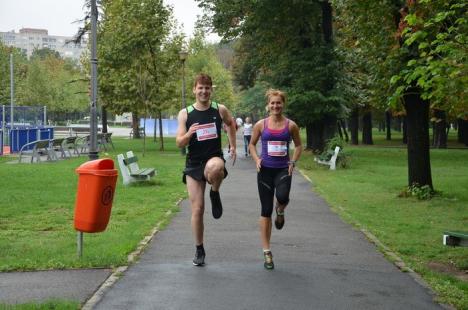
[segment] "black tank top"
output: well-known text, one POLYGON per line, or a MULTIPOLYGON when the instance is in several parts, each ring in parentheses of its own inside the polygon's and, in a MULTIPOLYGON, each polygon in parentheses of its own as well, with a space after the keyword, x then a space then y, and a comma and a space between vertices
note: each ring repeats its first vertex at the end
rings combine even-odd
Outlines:
POLYGON ((187 107, 187 117, 186 126, 187 130, 192 124, 197 123, 204 126, 195 133, 194 133, 189 141, 187 159, 188 163, 196 163, 206 161, 214 156, 223 157, 221 142, 221 133, 222 119, 216 102, 212 102, 210 108, 204 111, 197 110, 193 105, 187 107))

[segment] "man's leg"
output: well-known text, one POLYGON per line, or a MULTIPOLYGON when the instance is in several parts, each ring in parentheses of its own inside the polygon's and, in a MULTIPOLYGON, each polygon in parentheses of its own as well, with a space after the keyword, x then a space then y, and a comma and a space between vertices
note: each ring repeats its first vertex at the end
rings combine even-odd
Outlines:
POLYGON ((212 206, 212 213, 214 218, 217 219, 222 216, 222 205, 219 193, 219 189, 222 182, 224 178, 224 160, 218 157, 214 157, 209 159, 205 166, 204 175, 207 182, 211 184, 210 197, 211 202, 212 206))
POLYGON ((219 191, 219 188, 224 178, 224 171, 225 165, 224 160, 219 157, 213 157, 206 162, 204 173, 205 178, 211 185, 211 187, 213 191, 219 191))
POLYGON ((191 222, 192 232, 197 246, 203 244, 204 228, 203 216, 204 214, 204 195, 206 183, 203 181, 198 181, 187 175, 186 179, 189 198, 192 213, 191 218, 191 222))

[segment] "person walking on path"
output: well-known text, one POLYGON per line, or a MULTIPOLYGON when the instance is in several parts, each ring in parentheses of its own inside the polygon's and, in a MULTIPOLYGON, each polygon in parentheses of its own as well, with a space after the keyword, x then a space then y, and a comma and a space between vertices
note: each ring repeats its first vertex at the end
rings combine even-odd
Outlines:
POLYGON ((297 160, 299 159, 302 152, 302 145, 297 124, 283 115, 283 111, 286 101, 285 95, 282 91, 270 89, 266 92, 267 102, 267 109, 269 113, 268 117, 257 122, 253 128, 253 133, 249 146, 250 152, 256 164, 258 189, 261 204, 260 231, 264 257, 264 267, 267 269, 274 269, 273 256, 270 248, 270 244, 272 225, 272 221, 271 217, 273 212, 274 199, 276 195, 276 210, 275 227, 279 230, 283 228, 285 221, 284 211, 289 201, 289 195, 291 186, 292 174, 297 160), (289 144, 292 138, 295 146, 291 161, 289 155, 289 144), (261 138, 262 146, 261 156, 259 157, 256 150, 256 144, 261 138))
POLYGON ((192 233, 195 239, 196 253, 192 263, 196 266, 203 266, 206 254, 203 246, 204 230, 204 224, 203 219, 205 206, 204 195, 207 181, 211 186, 210 196, 213 218, 220 219, 223 210, 219 192, 222 181, 227 175, 221 144, 221 133, 222 123, 226 123, 230 148, 230 155, 234 165, 236 157, 235 121, 226 107, 211 100, 212 88, 212 78, 205 74, 199 74, 195 80, 193 91, 196 99, 195 103, 179 112, 178 117, 178 127, 176 137, 176 143, 179 148, 188 146, 188 151, 186 159, 186 166, 183 172, 183 182, 186 183, 192 212, 191 219, 192 233))
POLYGON ((245 158, 246 156, 247 158, 250 153, 249 146, 252 134, 253 125, 250 117, 246 117, 245 122, 243 126, 244 147, 245 151, 245 158))

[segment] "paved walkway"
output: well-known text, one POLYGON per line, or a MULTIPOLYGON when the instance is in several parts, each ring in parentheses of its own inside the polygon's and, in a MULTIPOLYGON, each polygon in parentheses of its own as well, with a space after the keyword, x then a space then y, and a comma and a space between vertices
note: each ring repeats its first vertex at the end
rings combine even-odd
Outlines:
POLYGON ((256 174, 252 159, 241 156, 235 166, 229 169, 229 176, 222 186, 221 195, 224 202, 224 214, 220 220, 212 219, 209 198, 205 215, 205 247, 207 254, 205 267, 193 267, 191 261, 195 252, 190 227, 190 213, 188 201, 181 203, 181 211, 164 231, 158 233, 137 263, 131 266, 94 307, 96 309, 426 309, 440 309, 428 291, 416 282, 410 275, 403 273, 385 259, 362 234, 341 221, 320 198, 311 191, 311 184, 298 173, 294 174, 290 206, 286 212, 286 224, 282 231, 273 230, 272 247, 276 270, 268 271, 263 268, 263 259, 257 224, 259 213, 259 203, 256 185, 256 174))
MULTIPOLYGON (((272 247, 276 270, 268 271, 263 268, 263 260, 257 222, 260 210, 256 184, 256 174, 252 159, 241 156, 234 167, 228 167, 229 175, 221 189, 221 195, 224 205, 224 213, 221 219, 213 220, 208 196, 205 218, 205 247, 207 254, 205 267, 194 267, 191 262, 195 250, 190 228, 190 212, 188 202, 182 202, 180 211, 166 229, 155 236, 137 262, 129 267, 109 289, 103 290, 85 306, 95 309, 313 309, 441 309, 440 305, 433 302, 431 293, 408 274, 402 272, 384 258, 362 233, 342 222, 336 214, 332 212, 323 200, 311 191, 311 185, 299 172, 294 174, 290 204, 286 210, 286 225, 280 232, 273 228, 272 247)), ((6 299, 2 293, 7 286, 4 275, 0 274, 0 303, 6 299)), ((95 289, 97 281, 92 284, 90 276, 83 276, 82 280, 90 278, 89 286, 95 289)), ((100 278, 103 282, 109 273, 104 269, 100 278)), ((240 146, 238 153, 243 153, 240 146)))

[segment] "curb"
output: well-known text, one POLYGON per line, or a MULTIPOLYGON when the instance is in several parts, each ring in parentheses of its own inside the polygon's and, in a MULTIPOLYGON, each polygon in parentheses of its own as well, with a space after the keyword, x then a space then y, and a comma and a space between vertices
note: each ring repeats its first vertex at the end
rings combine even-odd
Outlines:
MULTIPOLYGON (((103 297, 119 279, 123 276, 124 272, 128 269, 130 265, 134 263, 137 259, 143 252, 146 247, 149 243, 159 231, 159 228, 164 220, 158 222, 149 235, 146 236, 138 245, 137 249, 128 255, 127 265, 116 268, 112 273, 98 288, 95 292, 84 304, 81 308, 83 310, 91 310, 100 302, 103 297)), ((172 210, 168 210, 165 215, 166 215, 166 219, 172 214, 172 210)), ((181 198, 176 204, 176 206, 179 206, 183 199, 181 198)))

